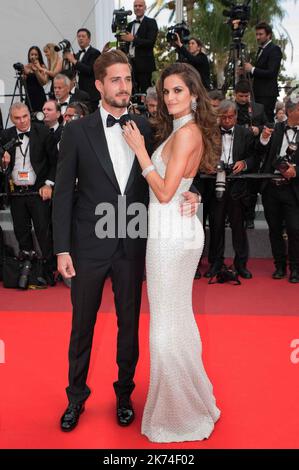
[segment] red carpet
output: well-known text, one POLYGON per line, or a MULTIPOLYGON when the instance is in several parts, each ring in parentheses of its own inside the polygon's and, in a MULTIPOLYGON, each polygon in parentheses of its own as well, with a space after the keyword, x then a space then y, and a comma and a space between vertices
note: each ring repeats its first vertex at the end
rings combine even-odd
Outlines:
MULTIPOLYGON (((5 344, 6 362, 0 365, 0 448, 159 448, 158 444, 151 444, 140 432, 141 415, 148 383, 149 358, 148 351, 148 325, 149 319, 147 301, 144 297, 140 325, 140 357, 136 377, 137 386, 133 396, 137 418, 130 428, 120 428, 114 420, 115 406, 112 384, 116 377, 115 356, 115 342, 116 320, 110 309, 99 315, 94 340, 93 354, 88 382, 93 391, 81 418, 79 427, 69 434, 60 432, 58 422, 66 404, 64 392, 67 378, 67 353, 71 316, 69 312, 68 289, 60 286, 46 291, 18 292, 1 289, 0 338, 5 344), (19 302, 19 310, 11 308, 19 302)), ((299 365, 291 362, 291 341, 299 337, 298 299, 298 286, 290 284, 286 281, 273 281, 268 277, 272 267, 270 262, 258 261, 251 265, 256 278, 245 282, 240 287, 228 286, 208 286, 206 280, 195 281, 194 290, 194 311, 206 313, 196 316, 203 342, 204 360, 206 368, 213 383, 218 405, 221 409, 222 415, 210 439, 202 442, 161 445, 161 448, 196 448, 203 449, 226 448, 299 448, 298 422, 299 410, 298 390, 299 386, 299 365)), ((109 283, 106 288, 103 306, 112 305, 112 295, 109 283)))

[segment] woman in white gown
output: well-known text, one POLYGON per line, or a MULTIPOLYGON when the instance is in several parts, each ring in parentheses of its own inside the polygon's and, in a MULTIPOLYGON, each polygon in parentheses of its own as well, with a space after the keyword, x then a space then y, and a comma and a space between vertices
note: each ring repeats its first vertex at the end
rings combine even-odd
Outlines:
POLYGON ((206 373, 201 358, 201 341, 192 307, 192 288, 194 276, 204 245, 204 236, 202 226, 197 217, 187 217, 180 213, 181 196, 183 192, 188 191, 199 168, 209 171, 214 170, 219 148, 219 131, 215 117, 197 71, 187 64, 177 63, 168 67, 163 71, 157 86, 158 96, 157 137, 160 144, 150 160, 144 145, 144 140, 134 122, 130 122, 123 128, 124 137, 135 153, 150 187, 149 222, 149 232, 146 257, 147 285, 150 308, 150 384, 142 421, 142 433, 154 442, 176 442, 200 440, 209 437, 220 414, 215 402, 212 386, 206 373))

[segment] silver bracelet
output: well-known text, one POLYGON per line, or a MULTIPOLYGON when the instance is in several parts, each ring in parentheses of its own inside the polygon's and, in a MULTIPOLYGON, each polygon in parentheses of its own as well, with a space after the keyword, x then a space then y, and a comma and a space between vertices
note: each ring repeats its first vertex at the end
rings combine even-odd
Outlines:
POLYGON ((155 170, 155 169, 154 165, 151 165, 147 167, 142 171, 142 175, 145 179, 146 177, 150 172, 155 170))

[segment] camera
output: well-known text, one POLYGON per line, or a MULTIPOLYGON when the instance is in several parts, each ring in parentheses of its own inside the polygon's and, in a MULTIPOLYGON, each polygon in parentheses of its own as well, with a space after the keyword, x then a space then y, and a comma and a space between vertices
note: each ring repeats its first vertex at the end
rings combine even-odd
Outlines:
POLYGON ((0 161, 1 169, 4 173, 6 169, 2 164, 2 158, 4 154, 6 151, 8 152, 13 149, 21 145, 22 143, 16 138, 12 138, 11 140, 2 146, 0 142, 0 161))
POLYGON ((294 162, 293 157, 298 147, 298 143, 294 142, 291 142, 288 146, 286 150, 286 154, 277 158, 274 165, 276 170, 283 172, 287 170, 290 164, 292 165, 294 162))
POLYGON ((140 114, 144 114, 146 113, 146 109, 145 102, 146 94, 144 93, 136 93, 131 96, 131 101, 130 108, 131 112, 135 113, 136 109, 140 114))
POLYGON ((71 50, 71 44, 69 40, 65 39, 64 39, 61 41, 56 45, 55 44, 54 50, 57 52, 62 51, 63 53, 66 52, 70 52, 71 50))
POLYGON ((224 264, 212 279, 211 277, 208 284, 214 284, 216 283, 223 284, 227 282, 229 283, 233 283, 235 285, 240 285, 241 283, 239 279, 238 274, 234 266, 233 265, 229 267, 228 267, 224 264))
POLYGON ((250 19, 251 8, 249 4, 251 0, 244 1, 244 4, 236 4, 235 2, 227 0, 222 0, 222 3, 226 6, 230 7, 230 10, 223 10, 223 15, 228 18, 227 24, 231 24, 232 28, 232 34, 233 40, 240 40, 243 36, 247 25, 250 19))
POLYGON ((28 289, 29 279, 31 272, 33 259, 36 257, 36 253, 33 251, 28 252, 26 251, 21 251, 19 257, 20 262, 21 260, 21 267, 20 276, 18 282, 18 287, 23 290, 28 289))
POLYGON ((183 22, 175 24, 175 25, 168 28, 167 27, 167 32, 166 39, 172 46, 177 41, 177 37, 176 34, 178 34, 182 43, 187 44, 189 40, 190 36, 190 31, 187 26, 186 22, 183 21, 183 22))
POLYGON ((20 74, 22 74, 24 71, 24 65, 22 63, 18 62, 14 64, 13 63, 13 68, 20 74))
POLYGON ((132 10, 128 10, 126 11, 123 6, 123 8, 116 10, 113 11, 113 18, 111 28, 113 33, 115 33, 117 37, 119 34, 123 34, 127 32, 128 21, 127 17, 132 15, 132 10))
POLYGON ((231 174, 233 171, 234 163, 230 164, 227 164, 222 161, 221 161, 217 164, 216 169, 217 172, 216 177, 216 182, 215 186, 216 198, 221 200, 223 196, 226 189, 226 176, 231 174))

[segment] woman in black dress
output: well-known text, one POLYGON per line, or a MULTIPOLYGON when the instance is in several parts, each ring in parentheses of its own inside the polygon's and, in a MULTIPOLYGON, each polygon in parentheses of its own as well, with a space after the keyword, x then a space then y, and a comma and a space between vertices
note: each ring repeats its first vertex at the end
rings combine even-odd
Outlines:
POLYGON ((32 46, 28 52, 28 64, 24 66, 24 74, 25 82, 27 90, 26 103, 30 110, 30 111, 34 112, 41 111, 46 100, 46 95, 43 87, 48 81, 48 77, 45 71, 46 67, 44 63, 41 51, 37 46, 32 46))

